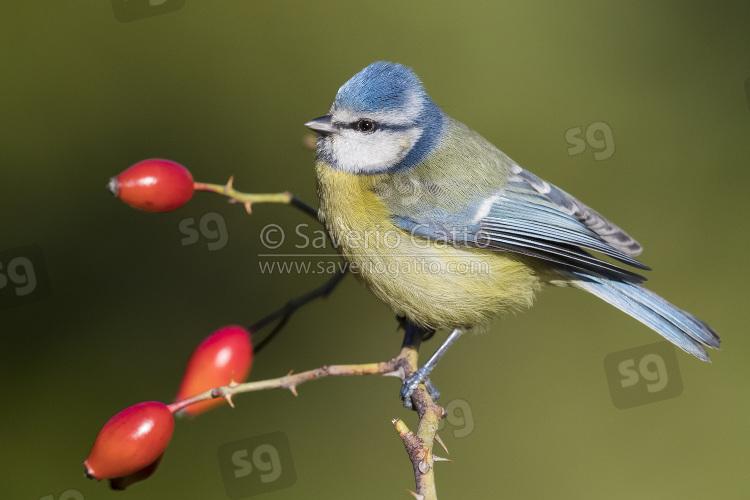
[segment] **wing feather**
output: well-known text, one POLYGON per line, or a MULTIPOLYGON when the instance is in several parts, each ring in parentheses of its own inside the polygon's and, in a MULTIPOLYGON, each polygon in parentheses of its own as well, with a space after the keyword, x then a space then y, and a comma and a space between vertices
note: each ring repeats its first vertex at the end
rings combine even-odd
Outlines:
POLYGON ((414 235, 434 240, 449 241, 461 246, 513 252, 538 258, 574 269, 599 272, 608 276, 634 282, 646 281, 642 276, 589 254, 586 250, 596 251, 634 267, 646 270, 650 269, 632 257, 641 252, 641 247, 633 238, 599 214, 558 188, 513 164, 512 175, 503 187, 492 192, 486 197, 468 204, 460 213, 451 213, 445 210, 424 204, 409 214, 394 214, 393 219, 397 226, 414 235))
POLYGON ((643 248, 637 241, 616 225, 597 212, 566 192, 547 182, 514 163, 512 170, 516 177, 523 180, 537 192, 548 200, 562 212, 571 215, 600 236, 610 245, 628 255, 633 256, 641 255, 643 248))

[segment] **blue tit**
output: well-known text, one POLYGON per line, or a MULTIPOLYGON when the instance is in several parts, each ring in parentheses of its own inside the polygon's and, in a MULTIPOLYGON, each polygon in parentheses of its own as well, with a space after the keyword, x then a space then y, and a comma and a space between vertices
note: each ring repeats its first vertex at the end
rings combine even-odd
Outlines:
POLYGON ((633 258, 643 251, 639 243, 613 223, 571 195, 526 170, 470 128, 446 115, 428 96, 417 76, 408 67, 388 62, 375 62, 355 75, 339 89, 329 113, 305 124, 318 134, 316 165, 320 217, 356 279, 410 323, 422 329, 450 329, 448 339, 418 371, 404 382, 401 395, 407 408, 411 406, 411 392, 427 377, 445 351, 464 331, 479 329, 497 315, 529 307, 543 285, 568 286, 586 290, 637 319, 685 351, 708 362, 704 346, 720 348, 719 336, 705 323, 641 286, 645 278, 630 270, 591 255, 592 250, 639 270, 650 269, 633 258))

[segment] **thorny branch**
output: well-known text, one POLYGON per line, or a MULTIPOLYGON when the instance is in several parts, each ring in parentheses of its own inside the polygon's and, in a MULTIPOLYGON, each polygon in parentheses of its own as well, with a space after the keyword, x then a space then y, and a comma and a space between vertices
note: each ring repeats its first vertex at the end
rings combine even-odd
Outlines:
MULTIPOLYGON (((168 405, 172 413, 192 404, 216 398, 224 398, 234 407, 233 396, 242 393, 280 388, 288 389, 297 397, 297 387, 306 382, 332 376, 345 376, 379 374, 387 376, 396 376, 402 379, 417 370, 418 343, 409 343, 406 339, 398 356, 387 361, 374 363, 342 365, 327 365, 314 369, 273 379, 242 383, 232 381, 228 385, 211 389, 192 397, 168 405)), ((415 497, 422 499, 436 499, 434 471, 434 461, 446 460, 433 455, 433 444, 436 439, 440 442, 437 432, 439 420, 447 415, 444 409, 433 402, 424 386, 420 385, 412 396, 415 409, 420 417, 417 433, 413 433, 401 419, 397 418, 392 421, 405 446, 414 471, 416 487, 415 497)))

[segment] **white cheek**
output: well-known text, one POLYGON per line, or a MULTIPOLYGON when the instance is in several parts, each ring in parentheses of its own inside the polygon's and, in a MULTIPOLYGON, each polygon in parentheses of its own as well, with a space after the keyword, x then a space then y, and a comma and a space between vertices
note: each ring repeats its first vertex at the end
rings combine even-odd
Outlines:
POLYGON ((333 156, 339 168, 349 172, 371 172, 385 170, 401 161, 408 153, 421 135, 421 131, 417 127, 403 131, 393 131, 381 130, 371 134, 363 134, 353 130, 349 131, 344 131, 333 140, 331 145, 333 156))

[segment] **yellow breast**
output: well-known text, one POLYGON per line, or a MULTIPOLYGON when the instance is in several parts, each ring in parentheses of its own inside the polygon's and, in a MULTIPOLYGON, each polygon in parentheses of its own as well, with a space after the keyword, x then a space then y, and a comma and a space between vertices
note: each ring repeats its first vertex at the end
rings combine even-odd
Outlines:
POLYGON ((333 169, 325 163, 319 162, 316 166, 321 216, 338 250, 347 262, 351 273, 400 315, 421 326, 436 328, 472 327, 486 322, 498 313, 530 306, 535 293, 541 286, 528 258, 510 253, 454 246, 450 243, 431 241, 411 235, 393 225, 388 208, 375 193, 377 187, 388 180, 388 174, 372 175, 356 175, 333 169))

